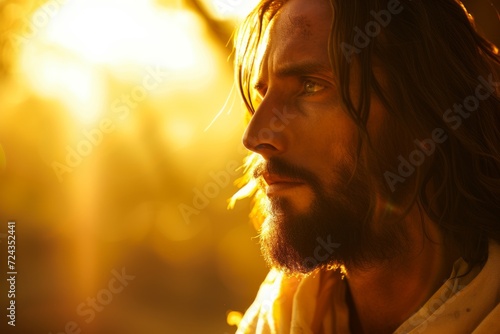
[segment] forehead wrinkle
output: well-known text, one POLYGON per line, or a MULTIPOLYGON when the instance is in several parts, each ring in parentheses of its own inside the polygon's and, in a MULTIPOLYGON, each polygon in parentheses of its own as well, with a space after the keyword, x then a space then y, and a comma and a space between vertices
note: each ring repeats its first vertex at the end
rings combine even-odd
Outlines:
POLYGON ((292 16, 288 13, 288 19, 285 24, 284 31, 286 35, 294 35, 298 33, 301 37, 306 38, 310 37, 312 35, 311 30, 311 23, 304 15, 292 16))

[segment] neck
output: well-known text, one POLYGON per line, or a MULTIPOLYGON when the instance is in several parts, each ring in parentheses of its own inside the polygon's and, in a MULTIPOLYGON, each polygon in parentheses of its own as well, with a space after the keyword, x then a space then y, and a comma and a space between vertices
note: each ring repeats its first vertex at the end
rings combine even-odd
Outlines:
POLYGON ((353 333, 392 333, 407 319, 420 308, 449 277, 454 262, 459 257, 458 252, 449 250, 444 244, 442 234, 435 224, 426 219, 422 230, 420 216, 412 221, 412 213, 404 223, 414 228, 408 228, 411 245, 416 245, 405 256, 389 263, 374 265, 369 268, 346 268, 349 291, 347 301, 350 308, 351 329, 353 333))

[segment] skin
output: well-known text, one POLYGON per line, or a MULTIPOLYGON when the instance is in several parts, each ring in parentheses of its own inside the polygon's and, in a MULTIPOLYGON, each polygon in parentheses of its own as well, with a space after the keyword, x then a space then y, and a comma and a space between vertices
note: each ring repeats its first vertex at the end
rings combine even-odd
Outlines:
MULTIPOLYGON (((354 168, 354 157, 357 137, 356 125, 341 107, 331 70, 326 46, 328 41, 332 17, 331 9, 327 1, 311 1, 292 0, 286 3, 271 28, 269 42, 261 65, 256 89, 261 97, 261 102, 252 117, 243 138, 244 146, 260 155, 265 160, 276 157, 314 173, 330 188, 347 181, 334 171, 343 168, 354 168), (270 127, 274 115, 273 110, 285 110, 294 117, 283 127, 270 127), (261 136, 262 130, 274 129, 272 136, 261 136)), ((420 213, 415 206, 406 217, 403 223, 412 246, 408 253, 390 263, 373 263, 370 269, 351 267, 346 268, 348 289, 346 300, 350 310, 350 325, 352 333, 391 333, 423 305, 450 275, 452 264, 460 256, 453 248, 445 247, 442 232, 431 220, 424 216, 423 230, 420 213)), ((315 195, 309 185, 281 180, 277 183, 268 187, 268 196, 285 197, 296 214, 309 210, 315 195)), ((371 136, 376 137, 379 126, 388 116, 380 103, 374 101, 368 122, 368 130, 371 136)), ((377 193, 376 213, 372 223, 375 229, 385 223, 376 216, 387 209, 387 203, 382 193, 377 193)), ((350 94, 357 95, 354 87, 350 94)), ((394 212, 402 209, 395 207, 394 212)))

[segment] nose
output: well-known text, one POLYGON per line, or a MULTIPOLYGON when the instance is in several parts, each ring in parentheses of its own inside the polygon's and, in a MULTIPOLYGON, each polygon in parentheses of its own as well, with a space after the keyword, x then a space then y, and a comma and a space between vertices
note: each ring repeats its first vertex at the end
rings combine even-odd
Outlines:
POLYGON ((262 102, 253 115, 249 123, 243 136, 243 143, 246 148, 261 155, 266 159, 268 159, 272 156, 282 154, 285 150, 285 131, 289 120, 282 116, 286 113, 277 108, 279 107, 286 111, 286 106, 282 104, 274 103, 270 99, 266 100, 267 96, 262 102))

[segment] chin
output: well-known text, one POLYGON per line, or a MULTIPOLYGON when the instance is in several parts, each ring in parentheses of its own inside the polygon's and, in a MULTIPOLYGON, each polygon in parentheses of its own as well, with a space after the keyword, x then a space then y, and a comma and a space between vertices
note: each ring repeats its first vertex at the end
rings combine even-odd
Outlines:
POLYGON ((373 205, 371 205, 369 192, 364 191, 362 196, 358 196, 352 205, 345 205, 339 196, 329 196, 319 193, 308 203, 306 209, 298 210, 295 197, 284 196, 268 198, 266 207, 267 215, 261 229, 260 238, 261 250, 268 265, 290 274, 301 274, 308 273, 318 268, 349 266, 365 267, 370 266, 380 261, 384 262, 399 256, 408 248, 406 234, 402 224, 396 223, 379 228, 376 232, 372 230, 373 205))

